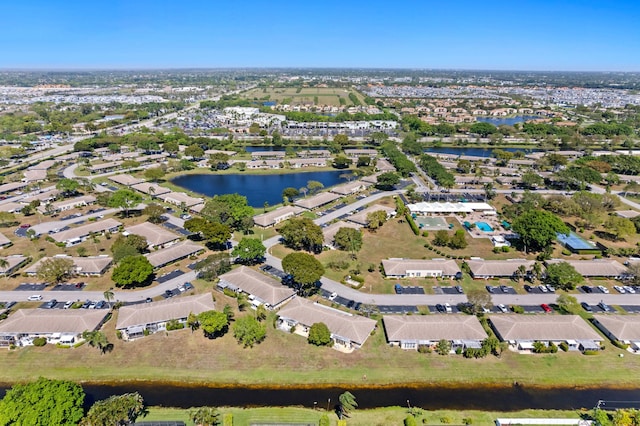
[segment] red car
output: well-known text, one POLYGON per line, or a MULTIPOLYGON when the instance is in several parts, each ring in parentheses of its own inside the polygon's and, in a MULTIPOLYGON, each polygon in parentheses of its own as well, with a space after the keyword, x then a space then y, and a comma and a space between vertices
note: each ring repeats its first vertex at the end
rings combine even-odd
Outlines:
POLYGON ((552 309, 546 304, 542 304, 540 305, 541 307, 544 311, 544 312, 548 313, 552 312, 552 309))
POLYGON ((31 225, 29 224, 21 224, 20 227, 22 229, 26 229, 31 227, 31 225))

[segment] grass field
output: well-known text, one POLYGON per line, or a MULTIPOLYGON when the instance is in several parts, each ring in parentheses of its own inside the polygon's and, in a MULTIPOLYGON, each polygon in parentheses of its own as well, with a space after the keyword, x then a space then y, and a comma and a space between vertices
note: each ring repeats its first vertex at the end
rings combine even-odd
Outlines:
MULTIPOLYGON (((513 412, 486 412, 470 410, 436 410, 434 411, 417 411, 421 413, 416 418, 419 424, 432 425, 439 425, 448 420, 450 424, 458 425, 463 424, 463 419, 470 419, 472 425, 493 425, 496 418, 579 418, 586 413, 578 410, 529 410, 513 412)), ((220 414, 232 413, 234 426, 249 426, 254 423, 262 423, 271 424, 282 422, 317 424, 321 416, 326 413, 329 417, 333 426, 337 423, 337 416, 332 412, 295 407, 234 408, 230 407, 219 407, 220 414)), ((407 407, 388 407, 370 410, 357 410, 350 414, 347 425, 352 426, 401 426, 408 413, 407 407)), ((189 421, 188 410, 159 407, 150 407, 148 415, 138 420, 147 421, 159 421, 182 420, 189 426, 193 426, 193 422, 189 421)))
POLYGON ((268 101, 275 101, 279 103, 286 101, 290 104, 296 105, 303 104, 309 105, 311 104, 320 105, 341 106, 340 99, 342 98, 345 106, 352 106, 353 104, 349 98, 349 93, 355 93, 361 103, 364 103, 362 95, 355 91, 341 88, 300 88, 283 88, 273 87, 271 88, 257 88, 243 93, 241 96, 245 98, 268 101), (314 101, 317 97, 317 102, 314 101))

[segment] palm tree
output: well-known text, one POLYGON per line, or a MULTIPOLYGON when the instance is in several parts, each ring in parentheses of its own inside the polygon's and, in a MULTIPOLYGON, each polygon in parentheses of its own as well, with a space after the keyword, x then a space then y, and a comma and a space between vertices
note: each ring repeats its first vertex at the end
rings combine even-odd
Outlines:
POLYGON ((104 291, 103 295, 105 299, 111 308, 112 306, 110 302, 114 299, 114 291, 113 293, 112 289, 109 289, 105 291, 104 291))
POLYGON ((9 266, 9 262, 4 258, 0 258, 0 269, 4 270, 2 272, 5 276, 7 273, 7 269, 9 266))
POLYGON ((343 415, 354 409, 358 406, 356 399, 354 395, 348 391, 346 391, 339 396, 339 416, 341 419, 343 415))
POLYGON ((301 187, 299 190, 299 192, 303 193, 306 199, 307 192, 308 194, 308 189, 305 187, 301 187))

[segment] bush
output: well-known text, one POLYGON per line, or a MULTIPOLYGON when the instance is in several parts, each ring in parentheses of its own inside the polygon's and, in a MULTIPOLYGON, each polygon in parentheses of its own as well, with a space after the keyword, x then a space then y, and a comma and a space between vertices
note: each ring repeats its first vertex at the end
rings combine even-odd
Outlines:
POLYGON ((612 342, 614 346, 618 347, 619 348, 624 350, 628 349, 629 345, 622 342, 618 340, 613 340, 612 342))
POLYGON ((415 417, 414 418, 411 414, 404 419, 404 426, 417 426, 417 423, 415 417))
POLYGON ((122 339, 122 332, 119 330, 116 331, 116 336, 118 339, 122 339))
POLYGON ((501 252, 501 248, 499 247, 495 247, 492 249, 493 253, 497 254, 501 252))
POLYGON ((432 352, 431 348, 427 345, 418 345, 417 352, 425 354, 430 353, 432 352))
POLYGON ((233 414, 231 413, 225 413, 223 419, 223 426, 233 426, 233 414))
POLYGON ((46 345, 47 341, 46 338, 42 337, 38 337, 33 339, 33 345, 37 347, 41 347, 45 345, 46 345))
POLYGON ((518 305, 513 305, 512 304, 511 309, 514 313, 520 314, 523 314, 525 311, 523 307, 518 305))
POLYGON ((501 250, 504 253, 508 253, 510 251, 510 247, 508 246, 503 246, 502 245, 501 250))
POLYGON ((410 226, 412 230, 415 235, 420 235, 420 231, 417 225, 408 211, 408 209, 406 213, 405 212, 405 217, 410 226))
POLYGON ((469 425, 473 424, 473 419, 471 418, 463 418, 462 421, 463 425, 469 425))
POLYGON ((583 353, 583 354, 588 356, 597 355, 601 352, 597 350, 585 350, 583 353))
POLYGON ((453 421, 452 420, 450 417, 446 416, 443 416, 441 417, 440 418, 440 423, 445 424, 449 424, 453 421))
POLYGON ((571 255, 571 251, 567 249, 563 249, 562 251, 562 255, 569 256, 571 255))
POLYGON ((178 320, 172 319, 174 320, 171 320, 167 323, 166 328, 167 331, 171 331, 180 329, 184 329, 185 325, 184 324, 177 321, 178 320))
POLYGON ((565 342, 563 342, 559 344, 559 347, 562 351, 567 352, 569 349, 568 344, 565 342))
POLYGON ((319 420, 319 426, 330 426, 330 420, 327 414, 323 414, 321 418, 319 420))
POLYGON ((423 237, 428 237, 429 235, 428 231, 423 231, 422 234, 423 237))
POLYGON ((237 298, 238 294, 235 292, 227 288, 224 288, 222 293, 229 297, 237 298))

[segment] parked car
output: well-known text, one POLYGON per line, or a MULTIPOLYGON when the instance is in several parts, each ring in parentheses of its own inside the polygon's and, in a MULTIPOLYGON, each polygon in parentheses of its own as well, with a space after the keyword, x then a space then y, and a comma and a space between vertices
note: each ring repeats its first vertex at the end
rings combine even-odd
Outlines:
POLYGON ((96 309, 97 303, 99 302, 93 301, 92 301, 88 307, 88 309, 96 309))
POLYGON ((394 287, 395 293, 398 294, 402 294, 402 289, 403 289, 401 285, 399 284, 395 284, 394 287))
POLYGON ((585 285, 581 286, 582 291, 584 291, 586 293, 591 293, 593 292, 593 288, 589 286, 585 285))
POLYGON ((625 285, 623 287, 627 293, 634 294, 636 293, 636 290, 631 286, 625 285))
POLYGON ((494 293, 494 287, 487 285, 486 288, 486 290, 490 293, 494 293))
POLYGON ((28 297, 28 300, 31 301, 40 301, 42 300, 42 296, 37 294, 38 295, 32 295, 28 297))
POLYGON ((623 287, 618 285, 615 285, 613 286, 615 290, 622 294, 625 294, 626 292, 626 291, 623 287))
POLYGON ((597 287, 602 293, 609 294, 609 290, 605 287, 601 285, 600 285, 597 287))
POLYGON ((455 286, 456 291, 461 294, 465 293, 464 292, 463 288, 461 286, 457 285, 458 286, 455 286))
POLYGON ((510 288, 509 287, 505 285, 501 285, 500 288, 503 293, 508 293, 510 288))
POLYGON ((602 300, 598 305, 603 311, 607 312, 611 312, 611 308, 605 303, 602 300))
POLYGON ((186 282, 184 285, 185 290, 190 290, 194 288, 192 284, 190 282, 186 282))
POLYGON ((592 312, 593 311, 591 307, 588 303, 584 302, 582 302, 581 305, 584 310, 588 312, 592 312))
POLYGON ((544 312, 548 313, 552 312, 552 310, 549 306, 549 305, 543 303, 543 304, 540 305, 544 312))
POLYGON ((524 286, 525 291, 530 292, 531 292, 532 288, 530 285, 526 284, 524 286))
POLYGON ((172 290, 166 290, 165 292, 165 296, 168 298, 170 298, 174 296, 174 294, 172 290))
POLYGON ((152 301, 153 300, 149 297, 147 297, 145 301, 147 303, 151 303, 152 301))
POLYGON ((449 303, 445 303, 444 306, 446 313, 452 313, 452 308, 449 303))
POLYGON ((445 307, 443 306, 445 305, 440 304, 436 304, 436 306, 435 306, 437 311, 443 313, 447 312, 446 311, 445 307))
POLYGON ((550 285, 546 285, 546 289, 547 288, 549 292, 554 293, 555 293, 555 289, 554 287, 550 285))
POLYGON ((547 293, 548 291, 547 287, 544 285, 539 285, 538 288, 542 293, 547 293))
POLYGON ((332 301, 337 297, 337 293, 335 292, 334 292, 329 295, 328 299, 332 301))
POLYGON ((507 313, 508 311, 507 307, 503 304, 500 304, 496 307, 503 313, 507 313))
POLYGON ((19 227, 22 229, 27 229, 31 227, 31 225, 29 224, 21 224, 19 227))
POLYGON ((7 302, 4 306, 5 309, 9 309, 13 307, 18 302, 14 301, 9 301, 11 302, 7 302))
POLYGON ((88 309, 92 302, 90 300, 86 300, 82 305, 81 308, 84 309, 88 309))
POLYGON ((71 308, 72 304, 73 306, 73 301, 69 301, 65 302, 65 303, 63 307, 63 309, 67 309, 71 308))
POLYGON ((104 300, 100 300, 100 301, 96 303, 95 308, 96 309, 102 309, 106 306, 106 302, 104 300))

